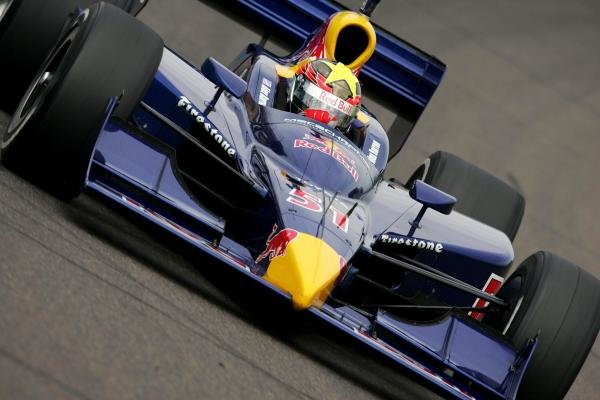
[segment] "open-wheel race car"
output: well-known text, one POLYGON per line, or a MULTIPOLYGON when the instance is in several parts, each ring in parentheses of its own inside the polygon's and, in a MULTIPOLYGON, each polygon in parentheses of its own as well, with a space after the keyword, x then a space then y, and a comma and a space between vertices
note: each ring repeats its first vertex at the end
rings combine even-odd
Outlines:
POLYGON ((128 209, 290 301, 291 305, 328 323, 389 358, 444 396, 461 399, 561 399, 569 389, 597 336, 600 325, 600 285, 597 279, 572 263, 544 250, 529 257, 508 276, 514 259, 512 243, 523 217, 525 198, 502 181, 450 153, 438 151, 431 155, 405 183, 383 177, 389 160, 399 152, 442 79, 445 64, 370 22, 370 16, 379 1, 366 1, 360 11, 350 11, 331 1, 239 0, 230 4, 239 12, 298 49, 287 56, 276 56, 258 44, 251 44, 227 67, 209 57, 198 69, 165 46, 160 36, 132 16, 142 9, 146 1, 35 0, 0 0, 0 102, 13 116, 1 139, 2 164, 66 200, 88 190, 128 209), (360 101, 362 92, 375 93, 392 105, 397 119, 387 131, 360 101))

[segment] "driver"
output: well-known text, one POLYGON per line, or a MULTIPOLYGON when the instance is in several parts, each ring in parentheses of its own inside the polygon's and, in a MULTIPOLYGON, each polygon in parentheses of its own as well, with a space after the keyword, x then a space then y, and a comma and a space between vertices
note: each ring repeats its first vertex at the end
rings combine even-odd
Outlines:
POLYGON ((361 100, 361 88, 358 79, 349 68, 340 62, 319 59, 307 63, 301 66, 295 74, 289 87, 288 100, 290 111, 304 115, 342 131, 346 133, 359 112, 361 100))

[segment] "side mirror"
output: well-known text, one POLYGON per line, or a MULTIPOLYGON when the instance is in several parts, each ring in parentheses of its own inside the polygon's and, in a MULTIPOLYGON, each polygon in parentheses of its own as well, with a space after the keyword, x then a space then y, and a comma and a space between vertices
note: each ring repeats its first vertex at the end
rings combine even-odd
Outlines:
POLYGON ((241 98, 247 90, 247 85, 245 81, 226 67, 213 58, 212 57, 205 60, 201 67, 201 71, 204 76, 220 88, 228 92, 236 98, 241 98))
POLYGON ((431 208, 443 214, 450 214, 456 202, 456 198, 434 187, 427 184, 421 180, 416 180, 414 184, 409 191, 410 197, 422 204, 426 208, 431 208))

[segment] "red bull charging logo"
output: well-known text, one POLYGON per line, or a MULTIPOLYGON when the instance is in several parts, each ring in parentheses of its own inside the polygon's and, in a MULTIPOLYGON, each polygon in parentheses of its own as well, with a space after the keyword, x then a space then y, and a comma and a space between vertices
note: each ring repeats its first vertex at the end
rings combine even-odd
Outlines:
POLYGON ((298 231, 288 228, 283 229, 275 234, 277 228, 276 224, 273 229, 273 232, 266 242, 266 247, 264 251, 257 257, 256 262, 258 263, 264 259, 268 257, 270 262, 273 258, 285 255, 286 250, 288 246, 298 235, 298 231))

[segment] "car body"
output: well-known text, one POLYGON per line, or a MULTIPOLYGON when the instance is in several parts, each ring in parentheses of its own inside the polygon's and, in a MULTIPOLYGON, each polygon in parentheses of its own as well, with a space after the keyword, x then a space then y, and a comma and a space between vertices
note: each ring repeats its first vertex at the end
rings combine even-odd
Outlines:
MULTIPOLYGON (((336 285, 344 284, 361 263, 374 262, 375 255, 399 248, 415 262, 428 265, 475 288, 485 289, 492 279, 502 281, 514 258, 511 242, 502 232, 453 211, 446 215, 433 210, 426 212, 416 233, 409 232, 422 206, 402 185, 382 179, 389 158, 400 149, 391 147, 385 131, 371 115, 363 145, 358 147, 343 134, 313 120, 275 108, 279 67, 288 66, 312 51, 310 40, 298 52, 282 59, 255 45, 243 52, 233 70, 244 73, 246 84, 236 89, 240 83, 214 60, 207 60, 201 72, 166 47, 156 76, 133 118, 135 127, 107 117, 98 139, 87 178, 88 188, 134 211, 252 279, 290 299, 295 308, 308 311, 382 353, 451 396, 464 399, 484 397, 513 398, 535 344, 534 338, 525 348, 516 348, 499 336, 495 336, 463 312, 450 312, 433 322, 414 325, 381 308, 369 319, 352 307, 333 301, 330 295, 336 285), (217 99, 213 110, 205 111, 221 88, 228 87, 217 99), (474 342, 481 351, 471 352, 474 342)), ((444 64, 389 35, 387 46, 377 49, 371 63, 361 71, 367 82, 377 82, 391 96, 399 96, 415 110, 410 117, 411 129, 442 78, 445 68, 444 64), (406 75, 405 83, 377 79, 388 67, 406 75)), ((437 292, 437 298, 456 307, 471 307, 478 297, 475 293, 462 292, 414 273, 407 275, 402 291, 407 299, 419 292, 437 292)), ((398 268, 379 256, 378 261, 385 268, 398 268)), ((297 31, 297 35, 309 37, 309 26, 297 31)), ((403 136, 394 142, 404 143, 410 129, 403 136)), ((260 12, 257 2, 247 7, 260 12)))
MULTIPOLYGON (((539 342, 536 332, 514 341, 506 334, 525 297, 509 302, 497 295, 514 259, 512 241, 524 209, 516 212, 516 227, 508 233, 453 209, 458 199, 420 179, 425 173, 405 185, 383 178, 389 161, 400 151, 441 81, 446 69, 444 63, 372 24, 368 16, 377 1, 366 1, 360 12, 342 10, 338 4, 326 0, 294 2, 239 0, 238 10, 299 47, 288 56, 278 56, 257 45, 250 45, 227 67, 209 57, 199 69, 164 45, 155 33, 114 7, 103 3, 77 9, 47 61, 21 102, 3 138, 3 164, 20 161, 38 171, 23 155, 39 163, 35 156, 53 157, 39 141, 45 138, 60 152, 77 141, 91 150, 64 151, 78 163, 60 165, 46 176, 69 172, 66 166, 84 166, 82 187, 132 211, 198 249, 204 255, 234 269, 286 299, 295 309, 307 312, 389 358, 445 396, 460 399, 490 398, 515 400, 539 342), (365 87, 389 103, 397 117, 387 132, 365 106, 345 133, 288 110, 288 85, 299 65, 321 57, 342 62, 363 80, 365 87), (109 36, 113 25, 125 32, 139 32, 158 59, 156 69, 145 66, 149 81, 140 78, 134 87, 142 98, 128 98, 125 90, 107 99, 95 92, 89 96, 104 109, 87 107, 90 116, 102 115, 100 130, 84 117, 70 121, 86 127, 83 133, 52 132, 64 147, 49 141, 43 122, 65 123, 41 106, 66 92, 63 103, 79 101, 78 85, 89 80, 87 74, 115 43, 109 36), (510 315, 509 323, 497 327, 484 318, 497 312, 510 315), (88 39, 99 50, 84 52, 85 69, 71 52, 81 51, 88 39), (107 38, 91 34, 98 25, 107 38), (64 66, 71 61, 77 74, 64 66)), ((122 58, 135 49, 142 58, 146 52, 131 39, 117 51, 122 58)), ((126 82, 138 77, 130 63, 119 78, 126 82)), ((107 60, 108 70, 120 60, 107 60)), ((589 279, 591 292, 598 282, 589 279)), ((56 186, 68 179, 55 179, 56 186)), ((105 87, 91 86, 100 93, 105 87)))

